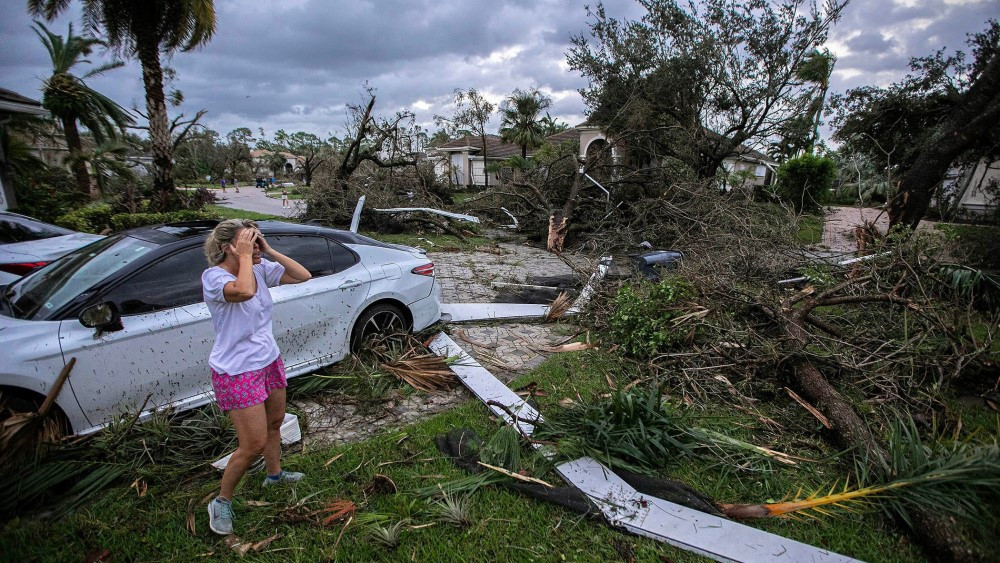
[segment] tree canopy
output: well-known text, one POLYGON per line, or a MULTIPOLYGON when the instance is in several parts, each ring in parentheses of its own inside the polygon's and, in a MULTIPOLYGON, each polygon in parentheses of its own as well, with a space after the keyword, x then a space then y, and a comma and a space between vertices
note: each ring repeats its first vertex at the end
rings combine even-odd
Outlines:
MULTIPOLYGON (((164 70, 160 61, 161 54, 170 54, 180 50, 190 50, 209 41, 216 30, 216 16, 213 0, 161 0, 145 2, 136 2, 129 0, 81 0, 84 22, 91 30, 102 33, 108 44, 126 56, 135 57, 141 64, 146 97, 147 118, 154 164, 152 172, 154 188, 160 193, 159 207, 164 210, 172 206, 176 198, 172 173, 174 143, 172 139, 164 91, 164 70)), ((28 13, 52 20, 69 6, 71 0, 27 0, 28 13)))
POLYGON ((835 137, 847 150, 860 153, 881 164, 885 172, 898 186, 889 206, 890 225, 904 224, 914 229, 926 212, 933 194, 950 167, 971 165, 986 157, 993 159, 1000 155, 1000 26, 996 20, 989 20, 986 30, 968 37, 973 56, 971 62, 962 50, 950 55, 941 49, 928 56, 915 58, 910 61, 911 72, 902 80, 884 88, 869 86, 852 89, 845 94, 833 97, 835 137))
POLYGON ((838 20, 846 1, 786 0, 777 3, 769 0, 697 0, 690 3, 673 0, 639 0, 647 12, 639 21, 620 21, 608 17, 601 3, 591 13, 590 36, 576 36, 567 58, 570 67, 581 72, 591 83, 582 93, 590 111, 589 121, 629 140, 629 150, 643 153, 644 160, 671 158, 681 161, 703 178, 714 177, 725 158, 738 154, 744 147, 763 146, 768 138, 779 133, 782 125, 805 112, 811 99, 802 95, 808 88, 797 76, 826 38, 831 25, 838 20))

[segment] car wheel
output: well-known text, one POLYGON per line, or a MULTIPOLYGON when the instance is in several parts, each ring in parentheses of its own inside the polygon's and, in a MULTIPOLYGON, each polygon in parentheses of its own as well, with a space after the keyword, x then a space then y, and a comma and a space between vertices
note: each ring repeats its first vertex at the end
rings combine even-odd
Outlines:
POLYGON ((358 319, 353 327, 351 339, 351 353, 358 353, 373 338, 382 338, 409 331, 410 327, 402 310, 394 305, 384 303, 375 305, 365 310, 358 319))
MULTIPOLYGON (((41 405, 42 400, 2 390, 0 394, 0 423, 15 415, 27 413, 36 413, 41 405)), ((56 438, 64 436, 70 433, 70 426, 67 418, 56 404, 51 409, 47 417, 55 423, 56 438)))

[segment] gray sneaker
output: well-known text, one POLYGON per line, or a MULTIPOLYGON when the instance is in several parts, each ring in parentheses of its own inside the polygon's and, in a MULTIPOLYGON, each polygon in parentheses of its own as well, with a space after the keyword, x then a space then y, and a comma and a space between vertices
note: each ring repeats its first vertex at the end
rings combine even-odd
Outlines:
POLYGON ((294 483, 300 481, 305 477, 305 473, 288 471, 281 470, 277 479, 273 479, 269 476, 264 479, 263 486, 268 486, 280 483, 294 483))
POLYGON ((218 534, 225 535, 233 534, 233 514, 231 501, 226 500, 222 500, 218 497, 209 502, 208 506, 209 520, 209 526, 212 531, 218 534))

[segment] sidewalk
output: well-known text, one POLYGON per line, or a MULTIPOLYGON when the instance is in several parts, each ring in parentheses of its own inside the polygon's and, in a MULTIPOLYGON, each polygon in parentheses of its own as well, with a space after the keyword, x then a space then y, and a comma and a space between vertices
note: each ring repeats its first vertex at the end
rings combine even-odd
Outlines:
POLYGON ((218 199, 218 205, 242 210, 275 215, 283 217, 295 217, 301 215, 305 209, 305 200, 289 200, 291 209, 282 209, 280 198, 267 198, 262 189, 251 186, 241 186, 239 194, 232 188, 228 186, 225 194, 219 190, 212 190, 218 199))

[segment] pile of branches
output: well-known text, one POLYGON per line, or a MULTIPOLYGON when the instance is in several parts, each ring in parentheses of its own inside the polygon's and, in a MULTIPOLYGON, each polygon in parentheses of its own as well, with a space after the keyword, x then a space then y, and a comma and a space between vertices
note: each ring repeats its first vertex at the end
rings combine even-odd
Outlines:
MULTIPOLYGON (((686 252, 679 274, 699 288, 698 305, 713 311, 701 320, 700 336, 690 349, 663 350, 643 360, 649 378, 665 378, 687 400, 731 404, 761 421, 777 437, 787 432, 785 425, 758 412, 760 401, 784 401, 807 421, 795 428, 809 434, 820 424, 820 436, 849 451, 871 472, 890 480, 893 455, 885 443, 896 420, 910 417, 926 425, 946 417, 945 393, 958 386, 977 395, 997 391, 997 360, 992 347, 1000 326, 1000 312, 976 306, 962 287, 957 287, 943 259, 946 254, 937 241, 916 235, 903 239, 887 239, 874 232, 865 237, 869 259, 839 268, 811 258, 794 242, 795 216, 774 206, 747 201, 737 205, 722 196, 697 195, 688 190, 682 200, 676 197, 646 201, 640 224, 667 215, 676 221, 667 228, 676 248, 686 252), (806 278, 801 284, 776 284, 789 276, 806 278)), ((967 560, 977 555, 955 522, 926 507, 911 505, 902 519, 937 556, 951 560, 967 560)), ((588 318, 601 330, 613 311, 593 310, 588 318)), ((597 309, 612 299, 594 299, 597 309)))
POLYGON ((305 218, 336 228, 347 228, 350 224, 358 200, 363 194, 366 198, 365 211, 362 215, 361 228, 383 232, 401 232, 406 226, 386 215, 370 212, 376 208, 423 207, 448 209, 452 201, 450 191, 438 181, 430 164, 425 162, 413 166, 393 168, 379 168, 373 165, 363 165, 349 178, 345 179, 321 169, 313 179, 313 184, 306 197, 307 204, 305 218))

